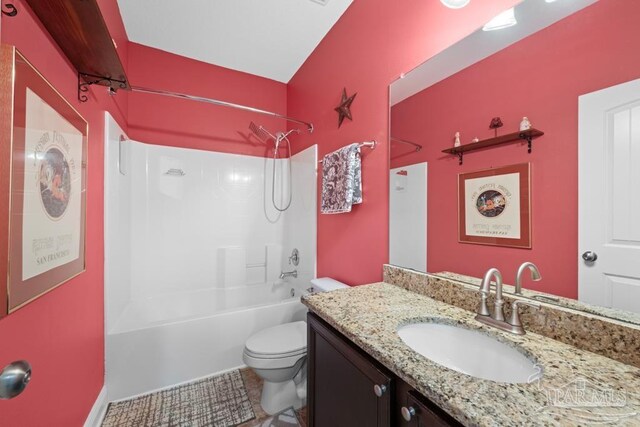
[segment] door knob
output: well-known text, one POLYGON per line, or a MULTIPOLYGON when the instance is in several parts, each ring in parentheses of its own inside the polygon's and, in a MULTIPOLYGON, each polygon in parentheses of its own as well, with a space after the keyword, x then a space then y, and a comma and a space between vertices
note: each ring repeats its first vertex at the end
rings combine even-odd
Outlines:
POLYGON ((402 407, 401 410, 402 417, 407 421, 409 422, 415 414, 416 413, 414 408, 412 407, 402 407))
POLYGON ((385 385, 377 385, 377 383, 374 387, 374 392, 377 397, 382 397, 385 392, 386 392, 387 388, 385 385))
POLYGON ((22 393, 31 379, 31 366, 27 361, 21 360, 20 361, 16 361, 4 367, 4 368, 0 373, 0 399, 11 399, 22 393))
POLYGON ((596 261, 598 257, 596 253, 592 251, 587 251, 582 254, 582 257, 585 262, 594 262, 596 261))

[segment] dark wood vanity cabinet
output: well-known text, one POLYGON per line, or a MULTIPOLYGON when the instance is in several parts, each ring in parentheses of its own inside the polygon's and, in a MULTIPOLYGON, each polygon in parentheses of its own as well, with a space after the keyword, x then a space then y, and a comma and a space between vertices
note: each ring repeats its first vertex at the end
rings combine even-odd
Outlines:
POLYGON ((455 420, 400 379, 313 313, 308 313, 308 427, 421 427, 460 426, 455 420), (406 422, 402 410, 410 420, 406 422))
POLYGON ((311 312, 308 316, 308 421, 309 427, 391 427, 391 409, 393 385, 391 376, 374 364, 363 352, 341 336, 311 312))

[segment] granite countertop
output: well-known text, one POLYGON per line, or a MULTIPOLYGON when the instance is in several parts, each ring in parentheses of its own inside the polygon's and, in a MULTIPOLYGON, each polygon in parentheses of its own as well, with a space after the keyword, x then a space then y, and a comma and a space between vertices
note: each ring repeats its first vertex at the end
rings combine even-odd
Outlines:
POLYGON ((304 296, 302 302, 314 312, 394 373, 466 426, 518 426, 583 425, 640 426, 640 369, 562 343, 530 332, 523 336, 514 335, 481 324, 474 319, 474 313, 449 305, 387 283, 377 283, 369 285, 304 296), (519 349, 544 368, 543 380, 527 384, 508 384, 479 379, 449 369, 422 356, 403 343, 396 331, 402 325, 418 321, 435 321, 461 325, 473 329, 479 330, 519 349), (607 403, 588 407, 589 403, 594 401, 594 396, 607 403), (571 403, 568 408, 561 403, 571 403), (571 402, 579 402, 580 408, 571 402))

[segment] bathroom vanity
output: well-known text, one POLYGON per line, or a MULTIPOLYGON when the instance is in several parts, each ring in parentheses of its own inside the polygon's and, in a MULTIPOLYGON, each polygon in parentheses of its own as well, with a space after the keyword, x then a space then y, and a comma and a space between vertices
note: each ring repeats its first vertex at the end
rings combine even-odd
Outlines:
POLYGON ((308 384, 310 392, 308 398, 309 426, 375 426, 379 427, 396 426, 457 426, 461 425, 444 411, 405 382, 316 315, 309 312, 308 317, 308 384))
MULTIPOLYGON (((309 425, 314 427, 391 426, 439 426, 582 425, 596 423, 607 425, 638 425, 640 421, 640 368, 530 331, 523 335, 516 335, 476 322, 474 308, 464 309, 427 296, 419 288, 434 286, 427 281, 419 282, 420 273, 413 273, 404 284, 378 283, 307 296, 302 301, 311 309, 308 318, 309 425), (535 366, 538 374, 527 380, 513 378, 513 382, 482 379, 483 373, 468 375, 437 363, 405 344, 398 332, 403 326, 421 322, 442 324, 482 334, 517 351, 535 366), (606 396, 605 400, 589 407, 587 402, 566 400, 573 390, 580 390, 583 396, 606 396)), ((480 351, 472 341, 464 340, 460 344, 460 352, 478 356, 480 351)), ((604 340, 594 322, 583 317, 583 324, 590 324, 592 341, 604 340)), ((480 363, 499 373, 505 367, 495 359, 487 358, 480 363)), ((555 325, 556 331, 580 325, 577 321, 574 325, 555 325)), ((531 317, 523 309, 525 330, 531 317)), ((625 338, 621 336, 615 338, 618 346, 625 345, 625 338)), ((639 331, 632 326, 630 336, 639 331)))

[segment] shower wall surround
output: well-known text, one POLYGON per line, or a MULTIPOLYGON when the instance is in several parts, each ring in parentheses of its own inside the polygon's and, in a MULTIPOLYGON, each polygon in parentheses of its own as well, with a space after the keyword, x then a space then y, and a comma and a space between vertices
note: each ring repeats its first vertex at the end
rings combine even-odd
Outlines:
MULTIPOLYGON (((285 213, 275 210, 271 201, 272 159, 261 157, 152 145, 128 140, 119 143, 120 130, 107 119, 109 130, 106 160, 106 235, 112 237, 107 243, 106 285, 107 381, 110 398, 121 398, 242 365, 242 350, 247 337, 261 328, 291 320, 305 312, 298 297, 315 274, 316 244, 316 146, 294 155, 292 162, 292 205, 285 213), (289 265, 288 258, 295 247, 300 251, 300 265, 289 265), (279 279, 280 272, 298 269, 298 278, 279 279), (136 351, 122 357, 134 343, 136 351), (167 360, 155 366, 154 360, 167 360)), ((276 203, 285 205, 290 191, 287 160, 276 160, 276 203)))

